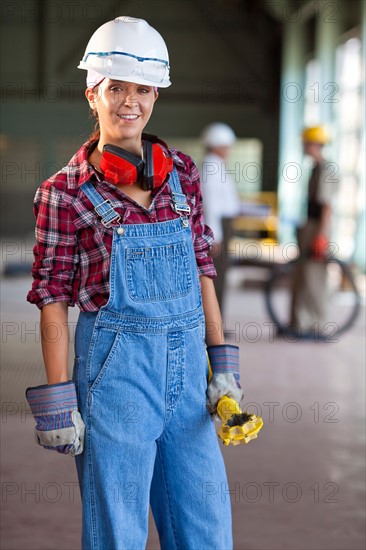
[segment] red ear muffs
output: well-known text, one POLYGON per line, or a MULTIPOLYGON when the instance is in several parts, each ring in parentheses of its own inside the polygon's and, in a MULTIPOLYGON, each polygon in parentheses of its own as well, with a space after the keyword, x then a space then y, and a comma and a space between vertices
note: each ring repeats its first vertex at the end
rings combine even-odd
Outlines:
POLYGON ((143 141, 143 159, 117 146, 109 144, 104 145, 102 157, 100 163, 100 167, 104 174, 106 181, 115 184, 131 185, 136 182, 139 182, 144 190, 151 190, 161 186, 165 180, 168 173, 173 170, 173 162, 171 158, 166 157, 163 150, 160 146, 149 141, 143 141))
POLYGON ((139 180, 143 171, 144 165, 143 159, 117 146, 109 144, 104 144, 103 151, 100 163, 100 167, 107 181, 114 184, 122 183, 129 186, 139 180))
POLYGON ((150 141, 143 141, 143 156, 145 164, 144 170, 142 176, 142 187, 146 190, 151 190, 161 186, 165 180, 167 173, 172 172, 173 168, 173 162, 171 158, 166 157, 161 147, 157 144, 155 144, 150 141))

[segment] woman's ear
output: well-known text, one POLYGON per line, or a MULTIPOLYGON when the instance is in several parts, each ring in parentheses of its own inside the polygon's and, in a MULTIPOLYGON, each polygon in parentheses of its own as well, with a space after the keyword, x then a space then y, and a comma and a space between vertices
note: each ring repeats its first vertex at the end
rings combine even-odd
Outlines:
POLYGON ((85 93, 85 95, 88 101, 89 105, 92 110, 95 110, 98 97, 98 87, 94 88, 86 88, 85 93))
POLYGON ((159 93, 156 88, 154 91, 155 98, 154 96, 154 103, 155 103, 159 96, 159 93))

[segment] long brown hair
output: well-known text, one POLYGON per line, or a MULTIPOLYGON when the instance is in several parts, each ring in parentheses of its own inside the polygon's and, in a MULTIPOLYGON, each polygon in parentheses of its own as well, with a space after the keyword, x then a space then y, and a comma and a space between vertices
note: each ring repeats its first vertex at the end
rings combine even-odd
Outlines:
MULTIPOLYGON (((94 119, 94 127, 92 132, 89 137, 89 141, 99 140, 100 138, 100 127, 98 113, 96 109, 94 109, 90 108, 89 118, 94 119)), ((99 93, 99 84, 96 84, 92 89, 94 91, 98 91, 99 93)))
POLYGON ((92 132, 89 137, 89 141, 99 140, 100 138, 100 130, 99 119, 98 114, 96 110, 90 109, 90 118, 94 119, 94 127, 92 132))

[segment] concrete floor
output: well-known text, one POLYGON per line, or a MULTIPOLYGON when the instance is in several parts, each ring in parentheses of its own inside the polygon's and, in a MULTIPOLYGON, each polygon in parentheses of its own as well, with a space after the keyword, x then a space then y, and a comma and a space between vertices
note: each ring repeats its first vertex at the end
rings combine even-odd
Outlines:
MULTIPOLYGON (((272 338, 261 290, 248 291, 232 286, 227 294, 224 310, 227 330, 231 330, 241 349, 241 375, 248 409, 263 416, 265 425, 258 439, 246 446, 222 448, 228 472, 230 496, 222 490, 222 499, 231 498, 233 513, 234 547, 238 550, 274 550, 281 549, 302 550, 365 549, 365 471, 364 467, 365 435, 365 348, 364 344, 365 318, 363 310, 354 328, 334 343, 294 342, 272 338)), ((24 301, 30 285, 29 277, 2 280, 2 417, 2 528, 1 549, 6 550, 76 550, 80 548, 81 505, 73 459, 43 450, 33 442, 34 423, 26 405, 24 388, 45 382, 37 325, 39 318, 38 310, 24 301)), ((147 549, 159 549, 159 542, 151 517, 147 549)), ((71 321, 76 322, 77 312, 76 307, 71 313, 71 321)))

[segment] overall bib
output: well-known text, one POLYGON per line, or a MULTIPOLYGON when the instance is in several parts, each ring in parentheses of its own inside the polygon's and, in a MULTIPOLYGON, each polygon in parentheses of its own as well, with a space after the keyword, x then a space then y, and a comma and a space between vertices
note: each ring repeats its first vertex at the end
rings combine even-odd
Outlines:
MULTIPOLYGON (((149 503, 158 529, 162 549, 232 550, 231 503, 224 462, 213 422, 205 407, 208 370, 205 343, 205 325, 199 280, 190 227, 186 214, 189 210, 175 169, 169 181, 172 192, 172 207, 181 217, 164 222, 113 226, 113 240, 110 270, 110 293, 108 303, 95 313, 80 312, 75 335, 75 361, 73 378, 77 388, 79 409, 86 426, 84 453, 75 457, 83 508, 82 531, 82 550, 144 550, 147 540, 149 503)), ((90 182, 81 186, 105 224, 118 220, 119 216, 99 194, 90 182)))

